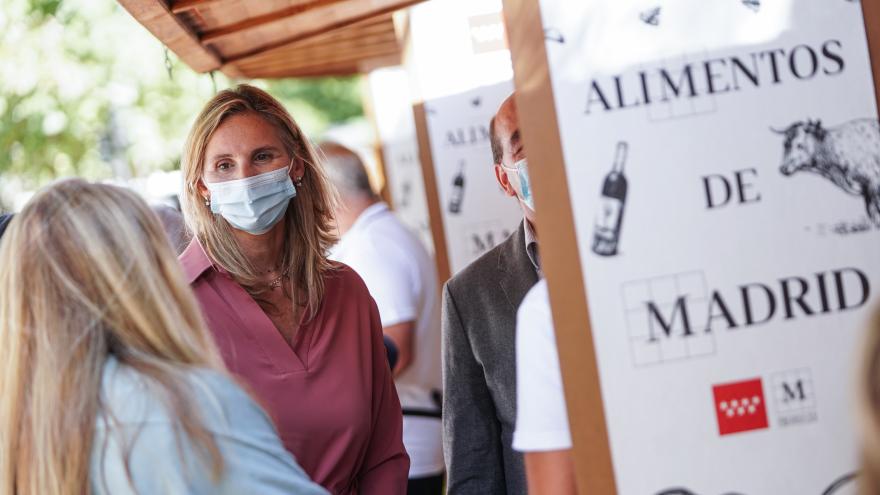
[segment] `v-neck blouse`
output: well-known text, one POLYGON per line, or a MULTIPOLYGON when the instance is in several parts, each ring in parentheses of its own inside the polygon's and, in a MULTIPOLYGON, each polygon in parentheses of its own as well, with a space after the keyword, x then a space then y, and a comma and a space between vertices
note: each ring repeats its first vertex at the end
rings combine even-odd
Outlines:
POLYGON ((220 266, 213 264, 198 241, 194 239, 181 256, 181 263, 228 369, 246 384, 272 417, 284 445, 311 478, 334 494, 405 494, 409 461, 402 442, 402 419, 400 405, 386 357, 377 307, 360 277, 346 265, 339 264, 324 277, 325 289, 324 298, 314 317, 303 323, 289 345, 256 301, 220 266))

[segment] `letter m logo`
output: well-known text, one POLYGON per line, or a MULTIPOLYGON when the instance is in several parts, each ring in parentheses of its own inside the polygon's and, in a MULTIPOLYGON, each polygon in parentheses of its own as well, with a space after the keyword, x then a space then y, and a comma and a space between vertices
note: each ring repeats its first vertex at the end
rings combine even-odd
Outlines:
POLYGON ((690 271, 625 282, 621 287, 623 315, 633 363, 637 366, 646 366, 712 355, 716 353, 715 334, 705 325, 710 301, 704 274, 700 271, 690 271))
POLYGON ((787 404, 793 401, 802 402, 806 400, 806 395, 804 389, 804 383, 802 379, 797 379, 796 381, 790 382, 782 382, 782 401, 787 404))
POLYGON ((653 301, 646 302, 649 334, 648 342, 655 342, 659 340, 658 335, 658 328, 663 338, 671 338, 676 330, 679 332, 681 337, 686 337, 693 334, 691 328, 686 299, 687 296, 679 296, 675 301, 671 308, 665 311, 653 301))

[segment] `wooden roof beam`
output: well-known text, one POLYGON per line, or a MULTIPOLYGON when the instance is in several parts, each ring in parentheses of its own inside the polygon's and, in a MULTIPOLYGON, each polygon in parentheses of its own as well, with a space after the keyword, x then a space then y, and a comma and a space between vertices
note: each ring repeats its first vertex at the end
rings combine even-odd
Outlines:
POLYGON ((237 67, 243 72, 253 72, 257 70, 263 70, 270 71, 282 68, 286 66, 293 66, 348 61, 356 61, 361 58, 401 54, 396 44, 385 41, 371 43, 367 43, 357 47, 329 47, 323 50, 317 50, 283 59, 254 65, 241 64, 237 67))
POLYGON ((267 60, 273 60, 280 57, 286 59, 292 54, 329 47, 333 49, 341 44, 349 43, 370 42, 376 39, 382 39, 396 45, 396 37, 387 25, 367 25, 355 29, 350 27, 333 32, 312 37, 308 39, 269 51, 263 52, 239 63, 245 65, 256 63, 261 63, 267 60))
POLYGON ((178 14, 201 7, 205 6, 212 3, 216 3, 223 0, 175 0, 170 3, 170 9, 173 14, 178 14))
POLYGON ((348 76, 363 73, 365 70, 400 64, 400 57, 395 55, 385 56, 380 55, 362 60, 345 62, 311 64, 306 66, 290 67, 268 71, 245 71, 246 77, 259 78, 315 77, 338 76, 348 76))
POLYGON ((235 55, 228 56, 224 59, 225 64, 232 64, 270 50, 312 37, 316 35, 344 27, 378 16, 390 13, 403 8, 422 2, 424 0, 375 0, 368 2, 360 0, 345 0, 349 7, 343 15, 328 8, 316 9, 308 13, 315 16, 314 22, 309 22, 308 27, 293 35, 279 41, 266 44, 235 55))
POLYGON ((347 0, 313 0, 313 1, 297 5, 274 12, 225 26, 205 31, 200 38, 201 42, 206 44, 232 36, 248 30, 254 29, 264 25, 281 21, 287 18, 295 16, 317 8, 328 6, 332 4, 341 2, 347 0))

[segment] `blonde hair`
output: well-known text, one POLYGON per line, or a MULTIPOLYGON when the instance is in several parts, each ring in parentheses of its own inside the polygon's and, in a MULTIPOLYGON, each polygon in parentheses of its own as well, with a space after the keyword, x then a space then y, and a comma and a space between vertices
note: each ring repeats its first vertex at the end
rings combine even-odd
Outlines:
POLYGON ((197 118, 188 137, 182 162, 184 177, 183 209, 188 225, 213 261, 221 266, 252 295, 258 295, 263 291, 256 268, 240 249, 227 222, 219 215, 214 215, 199 193, 199 186, 204 171, 206 147, 217 128, 230 116, 248 113, 257 115, 273 126, 289 155, 303 162, 305 170, 295 198, 291 201, 284 218, 286 234, 282 264, 283 271, 289 274, 294 305, 305 303, 309 306, 309 319, 315 314, 322 300, 324 288, 323 275, 333 267, 326 257, 328 250, 336 240, 333 210, 336 203, 335 191, 326 178, 312 146, 293 119, 280 103, 267 93, 250 85, 241 85, 220 92, 207 103, 197 118), (300 294, 305 294, 305 301, 298 301, 300 294))
POLYGON ((131 192, 118 187, 70 179, 40 191, 13 220, 0 245, 0 453, 0 495, 54 495, 89 492, 89 469, 97 415, 106 410, 100 400, 102 370, 109 356, 115 356, 121 365, 135 369, 158 394, 202 455, 206 455, 215 478, 222 472, 223 462, 214 438, 201 425, 184 374, 196 367, 222 369, 221 359, 202 320, 200 311, 159 222, 146 203, 131 192))
POLYGON ((870 495, 880 494, 880 307, 876 307, 864 341, 864 349, 858 383, 858 412, 860 423, 862 443, 861 447, 862 467, 859 477, 859 494, 870 495))

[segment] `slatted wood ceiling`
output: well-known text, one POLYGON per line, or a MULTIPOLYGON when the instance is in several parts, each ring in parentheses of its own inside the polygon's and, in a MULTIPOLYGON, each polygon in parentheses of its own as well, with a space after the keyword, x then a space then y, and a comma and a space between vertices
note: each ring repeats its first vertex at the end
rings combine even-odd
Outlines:
POLYGON ((357 74, 383 66, 399 64, 401 60, 401 48, 392 18, 392 12, 417 3, 423 0, 118 0, 123 7, 165 45, 197 72, 220 70, 231 77, 262 78, 302 77, 357 74))

